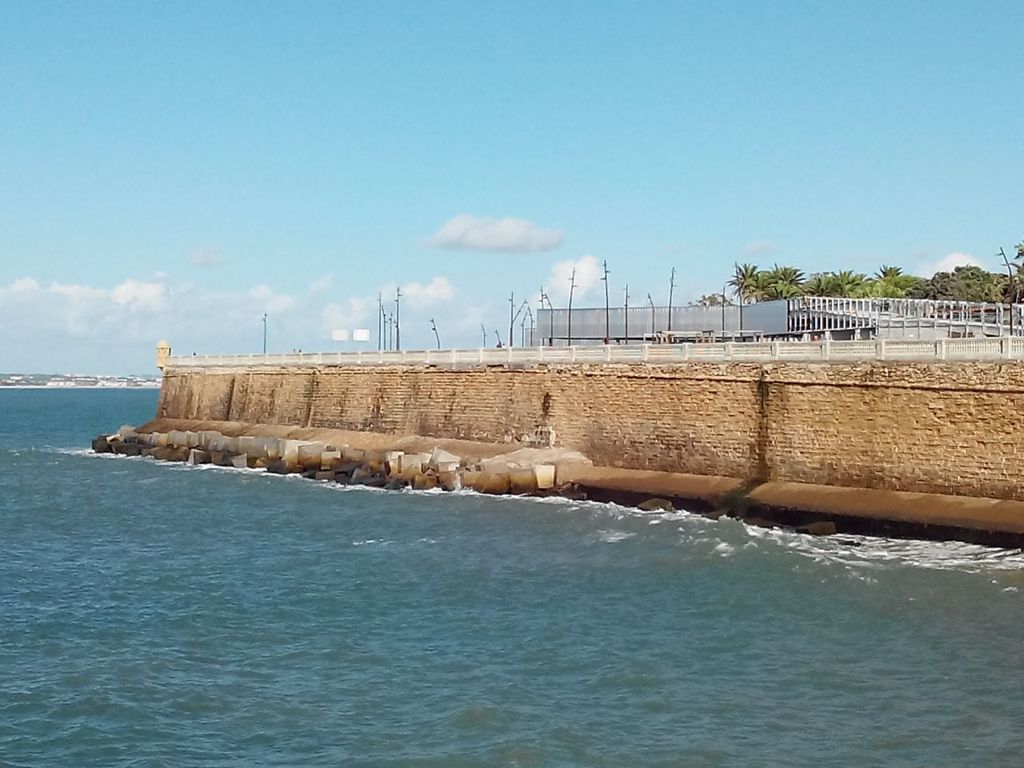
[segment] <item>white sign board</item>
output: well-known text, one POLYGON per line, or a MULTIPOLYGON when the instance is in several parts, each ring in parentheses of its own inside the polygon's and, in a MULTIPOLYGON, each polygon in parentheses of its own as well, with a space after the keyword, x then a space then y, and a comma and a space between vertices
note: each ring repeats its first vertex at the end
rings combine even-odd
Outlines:
POLYGON ((354 329, 352 336, 353 341, 360 342, 368 342, 370 339, 370 333, 369 329, 354 329))
POLYGON ((334 329, 332 332, 332 340, 336 342, 343 342, 348 341, 349 337, 349 333, 348 329, 334 329))

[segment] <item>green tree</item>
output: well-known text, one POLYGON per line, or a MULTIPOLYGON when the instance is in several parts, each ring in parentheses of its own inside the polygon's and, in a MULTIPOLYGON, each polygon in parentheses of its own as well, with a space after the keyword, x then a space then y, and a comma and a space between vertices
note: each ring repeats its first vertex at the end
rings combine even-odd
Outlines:
POLYGON ((753 264, 734 264, 734 275, 728 282, 740 303, 744 304, 759 300, 758 290, 760 269, 753 264))
POLYGON ((791 266, 780 266, 776 263, 770 271, 760 273, 759 280, 764 300, 793 298, 802 295, 802 287, 805 277, 803 271, 791 266))
POLYGON ((962 265, 957 267, 951 272, 938 272, 911 292, 911 298, 924 298, 936 300, 968 301, 975 302, 1001 302, 1010 286, 1007 276, 989 272, 977 266, 962 265))

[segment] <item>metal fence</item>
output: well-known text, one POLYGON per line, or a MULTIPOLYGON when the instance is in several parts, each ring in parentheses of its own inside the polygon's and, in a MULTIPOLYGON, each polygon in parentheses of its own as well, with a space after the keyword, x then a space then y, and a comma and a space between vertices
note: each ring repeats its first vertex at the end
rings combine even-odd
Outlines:
POLYGON ((1006 336, 998 338, 945 338, 931 341, 882 339, 855 341, 798 342, 794 341, 664 344, 596 345, 565 347, 523 347, 446 350, 308 353, 255 355, 198 355, 169 357, 168 368, 255 367, 382 366, 407 365, 452 367, 587 364, 684 364, 690 362, 737 362, 768 363, 772 362, 955 361, 1024 360, 1024 338, 1006 336))

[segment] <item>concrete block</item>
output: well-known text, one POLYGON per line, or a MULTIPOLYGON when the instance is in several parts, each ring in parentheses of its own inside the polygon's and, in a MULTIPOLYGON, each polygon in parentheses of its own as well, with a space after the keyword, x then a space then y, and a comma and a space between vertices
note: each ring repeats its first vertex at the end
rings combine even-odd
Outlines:
POLYGON ((438 473, 438 483, 445 491, 454 491, 462 488, 461 475, 458 471, 443 471, 438 473))
POLYGON ((345 461, 354 463, 363 464, 367 459, 367 451, 346 446, 342 446, 340 450, 345 461))
POLYGON ((151 434, 153 447, 166 447, 170 445, 170 435, 167 433, 155 432, 151 434))
POLYGON ((336 450, 324 450, 321 455, 321 469, 332 469, 340 465, 342 461, 342 455, 340 451, 336 450))
POLYGON ((100 435, 92 440, 92 450, 97 453, 108 453, 113 451, 110 443, 105 435, 100 435))
POLYGON ((438 485, 438 477, 433 474, 424 474, 420 473, 415 475, 412 482, 412 487, 416 490, 430 490, 436 488, 438 485))
POLYGON ((206 451, 194 448, 190 450, 187 460, 188 465, 196 465, 210 463, 210 454, 206 451))
POLYGON ((385 462, 396 460, 402 456, 404 452, 396 450, 391 450, 389 451, 385 451, 382 453, 381 460, 385 462))
POLYGON ((459 457, 436 446, 430 454, 429 466, 439 471, 450 471, 458 468, 461 461, 459 457))
POLYGON ((299 466, 305 469, 314 469, 319 470, 322 463, 322 456, 325 449, 324 443, 311 442, 298 446, 297 457, 299 466))
POLYGON ((237 451, 240 453, 256 455, 257 454, 256 445, 256 438, 252 436, 241 436, 237 438, 237 451))
POLYGON ((335 481, 335 472, 331 470, 316 470, 314 474, 314 479, 320 481, 335 481))
POLYGON ((185 440, 185 445, 190 448, 195 448, 199 447, 199 432, 186 431, 185 434, 186 442, 185 440))
POLYGON ((236 468, 246 468, 250 465, 248 464, 249 458, 247 454, 239 454, 231 457, 231 464, 236 468))
POLYGON ((510 479, 508 473, 496 473, 481 471, 464 471, 462 479, 463 486, 481 493, 494 494, 501 494, 508 493, 510 486, 510 479))
POLYGON ((555 486, 556 469, 554 465, 542 464, 533 466, 533 470, 535 478, 536 487, 539 489, 549 489, 555 486))
POLYGON ((172 430, 168 435, 168 444, 173 447, 178 448, 183 447, 187 447, 186 433, 184 431, 176 430, 172 430))
POLYGON ((251 452, 258 456, 261 456, 270 460, 281 458, 283 452, 281 439, 273 437, 256 437, 253 441, 251 452))
POLYGON ((510 492, 517 494, 531 493, 536 490, 536 481, 534 472, 532 468, 526 469, 513 469, 509 471, 509 478, 510 492))
POLYGON ((429 463, 431 458, 430 454, 420 453, 408 453, 400 455, 399 460, 399 471, 404 473, 409 470, 414 470, 418 472, 422 471, 424 465, 429 463))

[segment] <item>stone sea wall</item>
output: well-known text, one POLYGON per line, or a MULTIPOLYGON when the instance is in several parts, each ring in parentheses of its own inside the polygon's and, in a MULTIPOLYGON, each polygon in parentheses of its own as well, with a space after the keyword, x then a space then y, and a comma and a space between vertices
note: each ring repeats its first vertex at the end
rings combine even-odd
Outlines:
POLYGON ((158 416, 171 419, 225 421, 429 436, 498 443, 519 440, 541 426, 553 429, 558 446, 579 450, 599 466, 731 477, 753 482, 774 481, 1024 500, 1024 428, 1024 364, 977 363, 751 364, 695 363, 677 366, 581 366, 514 368, 355 367, 211 369, 169 368, 165 371, 158 416))

